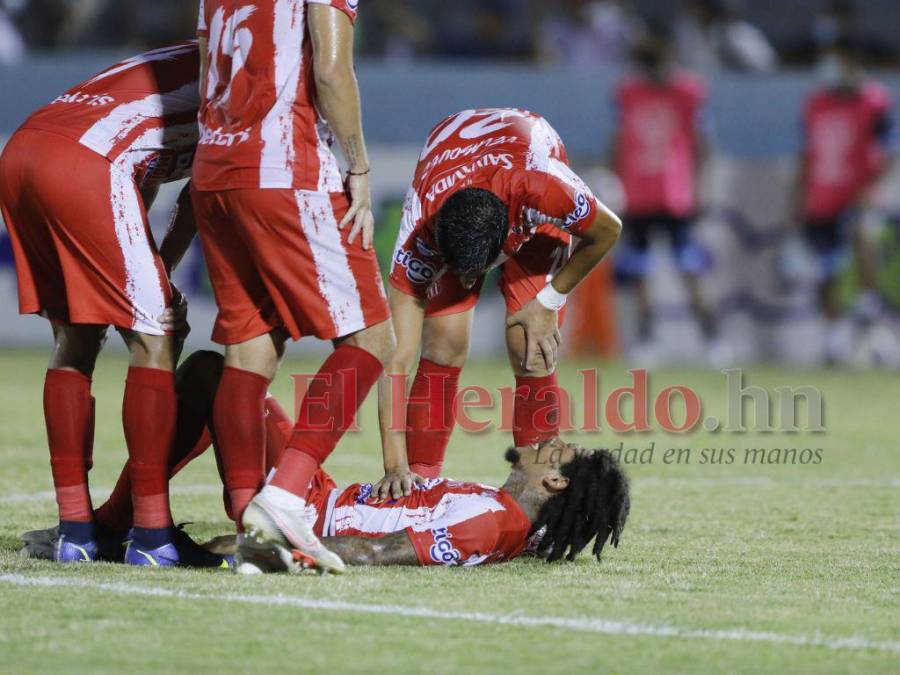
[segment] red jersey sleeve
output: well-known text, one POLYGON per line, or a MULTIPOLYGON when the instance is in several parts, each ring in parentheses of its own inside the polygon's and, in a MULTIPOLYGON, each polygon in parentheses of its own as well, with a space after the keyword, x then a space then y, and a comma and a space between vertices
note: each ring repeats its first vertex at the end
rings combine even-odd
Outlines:
POLYGON ((499 550, 500 529, 493 513, 488 512, 451 524, 445 524, 439 519, 428 524, 426 529, 411 527, 406 530, 415 550, 420 566, 444 565, 449 566, 473 566, 488 562, 504 552, 499 550))
POLYGON ((206 0, 200 0, 199 7, 198 23, 196 32, 199 37, 208 37, 209 33, 205 10, 206 0))
POLYGON ((526 171, 524 181, 524 204, 526 219, 533 225, 549 223, 576 236, 582 235, 591 225, 601 207, 599 202, 585 183, 564 164, 557 161, 554 174, 536 171, 526 171))
POLYGON ((437 250, 433 234, 422 218, 422 210, 420 201, 414 189, 410 188, 404 202, 402 221, 395 247, 389 279, 392 286, 403 293, 423 299, 427 298, 428 290, 432 283, 436 280, 444 266, 443 261, 437 250))
POLYGON ((359 0, 307 0, 307 4, 321 4, 331 6, 347 15, 351 21, 351 23, 355 23, 358 13, 359 0))

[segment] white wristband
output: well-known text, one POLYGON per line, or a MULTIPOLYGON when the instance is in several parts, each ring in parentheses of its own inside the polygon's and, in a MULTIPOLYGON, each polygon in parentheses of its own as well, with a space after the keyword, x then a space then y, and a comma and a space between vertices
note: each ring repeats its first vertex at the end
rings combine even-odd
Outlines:
POLYGON ((567 295, 559 292, 553 287, 551 283, 547 283, 547 285, 537 294, 536 298, 540 304, 549 310, 556 311, 564 306, 567 299, 567 295))

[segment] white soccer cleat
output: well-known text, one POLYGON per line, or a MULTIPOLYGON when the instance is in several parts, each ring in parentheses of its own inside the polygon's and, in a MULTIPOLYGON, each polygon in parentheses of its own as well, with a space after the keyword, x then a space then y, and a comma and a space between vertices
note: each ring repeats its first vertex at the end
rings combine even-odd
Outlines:
POLYGON ((342 574, 346 568, 339 556, 326 548, 316 536, 306 519, 307 506, 304 500, 278 487, 267 485, 251 502, 244 512, 242 519, 245 534, 238 539, 238 560, 240 565, 249 563, 266 571, 287 571, 295 574, 312 566, 324 573, 342 574))

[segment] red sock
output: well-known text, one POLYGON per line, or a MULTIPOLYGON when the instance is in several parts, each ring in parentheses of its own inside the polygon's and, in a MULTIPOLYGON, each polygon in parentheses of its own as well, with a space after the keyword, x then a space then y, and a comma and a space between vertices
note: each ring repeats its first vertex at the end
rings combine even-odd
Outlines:
POLYGON ((168 496, 169 463, 175 434, 177 410, 177 400, 174 383, 174 373, 164 370, 131 366, 128 371, 123 404, 123 423, 129 455, 129 477, 131 482, 134 513, 134 526, 145 528, 161 528, 172 525, 168 496))
POLYGON ((407 403, 407 421, 406 440, 408 461, 412 471, 427 478, 437 478, 440 474, 445 454, 455 422, 453 405, 457 390, 461 368, 443 366, 422 357, 410 391, 407 403))
POLYGON ((264 483, 265 421, 265 400, 269 381, 257 373, 225 366, 218 388, 213 409, 214 426, 217 446, 224 476, 225 487, 230 503, 230 514, 238 523, 246 506, 264 483))
POLYGON ((331 453, 345 432, 352 424, 358 409, 383 370, 381 362, 369 352, 355 346, 343 345, 335 350, 322 365, 317 375, 311 382, 301 406, 292 436, 278 463, 276 472, 271 483, 305 499, 310 482, 319 467, 331 453))
POLYGON ((541 377, 516 376, 516 387, 513 420, 513 435, 515 446, 520 447, 549 440, 559 434, 560 420, 560 397, 556 373, 541 377))
POLYGON ((276 466, 292 434, 293 428, 293 423, 290 417, 273 396, 267 396, 265 403, 266 441, 265 470, 267 474, 276 466))
POLYGON ((93 437, 93 407, 91 393, 91 379, 75 370, 51 369, 46 372, 43 400, 44 411, 51 462, 51 467, 61 521, 90 522, 93 518, 87 478, 88 465, 93 437))

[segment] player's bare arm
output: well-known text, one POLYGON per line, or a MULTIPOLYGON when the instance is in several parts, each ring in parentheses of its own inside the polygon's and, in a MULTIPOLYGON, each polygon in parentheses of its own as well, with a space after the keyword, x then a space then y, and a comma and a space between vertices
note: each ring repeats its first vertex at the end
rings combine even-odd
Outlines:
POLYGON ((323 537, 322 541, 324 545, 334 552, 338 554, 345 563, 352 566, 418 566, 419 562, 414 548, 406 532, 402 531, 375 538, 354 536, 332 537, 323 537))
MULTIPOLYGON (((187 183, 179 195, 169 228, 160 247, 160 254, 167 276, 171 277, 173 272, 189 248, 196 235, 196 226, 190 194, 190 183, 187 183)), ((187 299, 173 284, 173 303, 159 319, 163 330, 172 331, 182 339, 191 331, 187 321, 187 299)))
POLYGON ((379 417, 385 476, 373 489, 373 495, 381 499, 390 497, 397 498, 410 494, 414 483, 422 479, 409 471, 405 434, 406 420, 406 406, 394 406, 397 410, 392 410, 392 384, 398 376, 408 376, 419 356, 425 312, 425 301, 391 287, 390 302, 394 328, 397 338, 397 348, 385 368, 385 375, 380 382, 378 391, 379 417))
POLYGON ((347 184, 351 200, 351 207, 340 223, 342 229, 352 221, 353 225, 349 237, 351 243, 361 234, 363 249, 369 249, 373 240, 374 220, 371 205, 369 178, 369 164, 362 126, 361 102, 353 62, 353 25, 344 13, 330 6, 312 3, 309 7, 309 27, 314 57, 313 67, 317 90, 319 107, 341 146, 348 165, 348 177, 347 184))
POLYGON ((544 369, 550 373, 555 368, 561 337, 558 330, 558 311, 563 301, 606 255, 618 239, 621 229, 621 220, 602 204, 592 224, 581 236, 580 241, 571 257, 550 282, 543 292, 507 320, 507 327, 521 326, 525 333, 526 353, 522 368, 526 373, 544 369))

